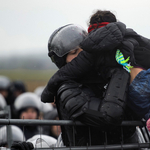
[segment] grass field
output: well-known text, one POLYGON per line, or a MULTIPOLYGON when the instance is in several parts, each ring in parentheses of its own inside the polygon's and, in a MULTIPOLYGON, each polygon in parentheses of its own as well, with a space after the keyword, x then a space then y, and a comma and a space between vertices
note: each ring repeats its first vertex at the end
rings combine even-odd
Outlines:
POLYGON ((34 91, 36 87, 41 86, 42 86, 46 85, 48 81, 51 77, 57 70, 28 70, 19 69, 15 70, 0 70, 0 75, 2 75, 6 76, 12 80, 12 81, 17 80, 22 80, 25 84, 27 88, 28 91, 32 92, 34 91))

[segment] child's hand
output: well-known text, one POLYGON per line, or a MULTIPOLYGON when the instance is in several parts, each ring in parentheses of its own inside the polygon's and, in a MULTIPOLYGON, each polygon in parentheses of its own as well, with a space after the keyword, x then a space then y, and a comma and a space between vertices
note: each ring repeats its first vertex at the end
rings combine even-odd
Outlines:
POLYGON ((116 52, 116 56, 114 57, 116 57, 116 61, 121 65, 122 65, 124 69, 128 71, 130 74, 130 68, 132 68, 134 67, 129 64, 131 63, 128 63, 128 62, 130 58, 130 56, 125 60, 123 55, 122 52, 120 52, 119 48, 116 52))
POLYGON ((149 118, 146 123, 146 125, 149 132, 150 130, 150 118, 149 118))

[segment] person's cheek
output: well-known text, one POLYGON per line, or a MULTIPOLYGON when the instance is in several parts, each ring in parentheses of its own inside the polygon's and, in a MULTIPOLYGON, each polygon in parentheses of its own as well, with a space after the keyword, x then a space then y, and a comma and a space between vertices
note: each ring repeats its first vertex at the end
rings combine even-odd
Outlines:
POLYGON ((22 113, 20 117, 20 119, 26 119, 26 113, 22 113))

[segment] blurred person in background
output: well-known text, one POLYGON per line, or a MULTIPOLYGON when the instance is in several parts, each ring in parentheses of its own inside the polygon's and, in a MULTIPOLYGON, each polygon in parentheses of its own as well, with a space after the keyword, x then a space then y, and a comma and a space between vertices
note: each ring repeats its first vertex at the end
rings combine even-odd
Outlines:
MULTIPOLYGON (((40 105, 40 115, 39 119, 50 120, 59 120, 59 119, 56 107, 54 103, 53 104, 51 103, 45 103, 41 102, 41 95, 45 87, 46 86, 41 86, 37 87, 34 91, 34 93, 39 97, 40 105)), ((54 137, 56 140, 57 138, 61 132, 61 127, 59 126, 54 125, 52 126, 43 126, 42 129, 43 129, 42 133, 45 133, 43 134, 48 135, 54 137)))
MULTIPOLYGON (((54 137, 56 139, 57 139, 61 132, 61 126, 59 125, 53 125, 51 126, 44 126, 43 129, 43 134, 44 134, 54 137)), ((58 114, 57 109, 55 109, 45 114, 44 119, 49 120, 59 120, 59 118, 58 114)))
POLYGON ((12 93, 13 97, 12 97, 14 101, 16 98, 17 97, 21 94, 27 92, 27 90, 26 86, 24 82, 20 80, 16 80, 12 82, 12 88, 11 86, 12 90, 13 95, 12 93))
MULTIPOLYGON (((12 137, 9 138, 13 141, 10 142, 22 142, 26 140, 22 131, 20 128, 14 125, 11 125, 11 133, 12 137)), ((7 130, 6 126, 4 126, 0 128, 0 147, 8 147, 7 134, 7 130)))
MULTIPOLYGON (((7 105, 6 101, 2 95, 1 93, 0 96, 0 112, 2 112, 7 105)), ((0 114, 0 118, 5 118, 5 116, 1 115, 0 114)), ((1 128, 3 125, 0 125, 1 128)))
POLYGON ((6 101, 9 106, 11 103, 10 99, 9 98, 10 93, 11 81, 7 76, 0 75, 0 94, 2 94, 6 101))
POLYGON ((56 139, 50 136, 42 134, 38 134, 36 135, 31 138, 27 140, 27 142, 31 142, 33 144, 34 148, 45 148, 54 147, 57 141, 56 139))
MULTIPOLYGON (((26 92, 20 95, 15 99, 14 106, 17 116, 17 119, 37 119, 39 118, 40 108, 40 104, 38 96, 34 93, 30 92, 26 92)), ((30 138, 36 134, 39 133, 39 127, 37 126, 19 126, 24 132, 26 139, 30 138)))
POLYGON ((46 86, 39 86, 34 89, 34 93, 39 97, 41 97, 41 94, 45 87, 46 86))
POLYGON ((39 148, 49 148, 56 147, 56 142, 58 141, 54 138, 50 136, 42 134, 39 134, 35 135, 29 139, 25 142, 21 142, 15 143, 12 144, 11 149, 16 150, 30 150, 36 148, 34 149, 39 148))
POLYGON ((45 87, 46 86, 37 86, 39 87, 35 88, 34 93, 39 97, 40 107, 40 114, 39 119, 46 119, 44 117, 46 114, 54 109, 53 105, 50 103, 45 103, 41 102, 41 94, 45 87))
MULTIPOLYGON (((39 87, 35 88, 34 93, 41 98, 41 95, 45 87, 46 86, 37 86, 39 87)), ((53 108, 57 108, 56 107, 55 103, 47 103, 51 106, 50 107, 53 106, 53 108)), ((49 106, 47 105, 48 106, 44 105, 48 108, 49 106)), ((43 108, 43 110, 44 110, 44 109, 43 108)))
POLYGON ((26 86, 24 82, 20 80, 14 80, 16 81, 12 81, 10 89, 11 93, 10 98, 9 98, 11 101, 11 106, 10 104, 11 108, 11 117, 12 119, 16 118, 14 110, 14 102, 17 97, 21 94, 27 92, 27 90, 26 86))
POLYGON ((0 111, 4 109, 5 108, 7 104, 5 99, 4 98, 2 94, 0 94, 0 111))
POLYGON ((54 110, 56 108, 52 108, 54 107, 49 103, 43 103, 40 101, 40 97, 39 99, 40 103, 40 114, 39 119, 46 119, 45 116, 46 114, 54 110))

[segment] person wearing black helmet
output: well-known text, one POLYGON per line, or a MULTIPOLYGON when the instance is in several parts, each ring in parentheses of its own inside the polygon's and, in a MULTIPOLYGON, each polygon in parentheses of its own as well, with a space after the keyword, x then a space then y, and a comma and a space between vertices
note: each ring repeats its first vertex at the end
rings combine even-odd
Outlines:
MULTIPOLYGON (((75 145, 85 145, 89 142, 89 138, 93 139, 91 145, 97 145, 102 144, 106 142, 104 138, 104 131, 107 131, 108 143, 111 144, 115 144, 120 143, 121 135, 121 129, 117 127, 121 124, 123 119, 133 120, 133 115, 129 114, 132 112, 126 106, 126 93, 128 88, 129 78, 129 74, 116 62, 112 69, 105 68, 105 66, 100 67, 103 69, 103 74, 98 73, 95 67, 97 55, 88 53, 80 48, 80 43, 84 41, 79 41, 75 46, 68 50, 67 51, 68 44, 65 45, 66 42, 71 41, 69 44, 74 43, 74 40, 86 33, 84 37, 86 37, 87 33, 76 30, 76 26, 68 25, 55 30, 49 40, 48 45, 49 55, 54 63, 60 68, 49 81, 43 92, 40 99, 44 102, 53 102, 55 97, 60 119, 69 120, 67 119, 78 120, 90 126, 92 132, 91 137, 88 136, 88 132, 87 128, 77 127, 76 130, 75 141, 75 145), (64 55, 60 56, 60 51, 64 49, 68 52, 64 55), (67 36, 68 31, 72 33, 71 36, 67 36), (53 42, 58 44, 55 46, 51 46, 53 42), (65 60, 65 63, 62 64, 61 59, 65 60), (77 32, 76 36, 73 36, 75 31, 77 32), (56 62, 60 63, 63 65, 58 65, 56 62), (69 26, 72 28, 68 30, 69 26), (54 48, 58 46, 59 44, 59 48, 54 48)), ((73 140, 73 133, 71 127, 65 126, 62 130, 63 141, 66 146, 70 146, 74 145, 73 140)), ((124 137, 126 140, 132 136, 133 142, 137 142, 137 138, 134 127, 128 128, 123 127, 124 132, 125 130, 124 137)), ((113 41, 114 45, 118 43, 118 39, 123 38, 120 30, 116 30, 119 36, 113 41)), ((106 32, 110 32, 113 29, 110 29, 106 32)))
POLYGON ((56 65, 59 69, 60 68, 66 64, 66 57, 68 53, 72 50, 77 49, 79 47, 79 43, 81 43, 87 34, 87 33, 81 26, 72 24, 68 24, 68 25, 63 26, 54 31, 50 38, 48 42, 48 49, 50 50, 48 54, 49 56, 56 65))
MULTIPOLYGON (((19 119, 38 119, 39 115, 40 107, 40 103, 39 99, 37 95, 31 92, 26 92, 20 95, 15 99, 14 106, 16 113, 17 114, 19 119)), ((26 139, 27 139, 31 137, 39 132, 38 126, 19 126, 24 132, 26 139)))

